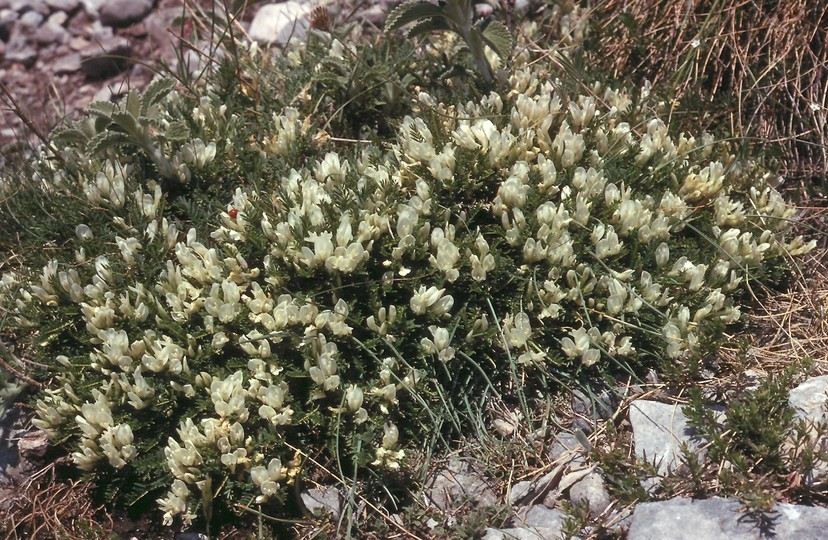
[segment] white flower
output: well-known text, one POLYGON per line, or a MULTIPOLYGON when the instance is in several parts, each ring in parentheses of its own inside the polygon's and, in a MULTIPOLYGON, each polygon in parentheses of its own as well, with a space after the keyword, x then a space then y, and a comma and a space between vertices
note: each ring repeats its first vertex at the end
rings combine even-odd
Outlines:
POLYGON ((512 316, 506 317, 503 327, 507 345, 512 348, 525 348, 532 333, 529 316, 524 312, 520 312, 512 316))
POLYGON ((438 289, 432 285, 427 290, 425 286, 420 286, 418 290, 411 299, 410 306, 413 312, 418 315, 422 315, 429 311, 438 316, 448 313, 455 301, 451 295, 443 296, 445 289, 438 289))
POLYGON ((393 448, 397 444, 399 436, 399 432, 397 427, 392 423, 386 423, 384 426, 384 432, 382 440, 382 447, 389 450, 393 448))
POLYGON ((216 154, 216 145, 214 141, 206 145, 199 137, 192 141, 183 145, 180 151, 184 162, 197 168, 202 168, 214 159, 216 154))
MULTIPOLYGON (((187 502, 189 498, 189 491, 185 483, 180 478, 173 481, 170 491, 169 490, 166 498, 156 499, 160 509, 164 512, 163 519, 164 525, 168 526, 172 525, 173 517, 180 514, 186 514, 187 510, 187 502)), ((194 516, 185 517, 185 523, 191 521, 194 516)))
POLYGON ((571 358, 581 357, 582 364, 587 367, 596 363, 600 358, 600 350, 589 347, 591 342, 588 332, 583 327, 569 332, 571 337, 564 337, 561 341, 561 348, 566 355, 571 358))
POLYGON ((84 224, 76 225, 75 231, 76 237, 82 242, 90 240, 94 238, 94 235, 92 231, 88 226, 84 224))
POLYGON ((454 348, 449 346, 451 337, 447 329, 433 325, 429 327, 433 339, 421 338, 421 345, 426 353, 431 354, 437 354, 440 361, 445 363, 454 358, 455 352, 454 348))
POLYGON ((257 502, 264 502, 269 498, 278 493, 280 481, 284 480, 287 474, 286 468, 282 467, 281 459, 271 459, 267 468, 260 466, 256 466, 251 469, 250 473, 252 482, 261 488, 262 496, 257 497, 257 502))

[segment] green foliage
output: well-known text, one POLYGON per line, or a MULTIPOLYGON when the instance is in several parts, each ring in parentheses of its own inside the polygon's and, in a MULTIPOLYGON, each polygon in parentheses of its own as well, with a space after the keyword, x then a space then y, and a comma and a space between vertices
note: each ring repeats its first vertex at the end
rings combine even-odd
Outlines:
POLYGON ((716 483, 725 494, 737 493, 752 509, 768 510, 783 491, 787 497, 806 501, 819 498, 817 486, 811 484, 813 468, 819 456, 819 440, 825 435, 825 426, 797 419, 794 411, 788 402, 788 394, 798 378, 811 369, 808 363, 798 362, 776 375, 771 375, 757 388, 729 401, 721 417, 708 407, 698 390, 691 391, 691 404, 684 410, 690 422, 709 443, 704 465, 692 459, 692 479, 697 493, 707 493, 707 477, 715 477, 716 483), (791 484, 791 478, 798 478, 802 481, 791 484))
MULTIPOLYGON (((808 251, 809 245, 787 231, 794 211, 771 185, 765 171, 706 135, 673 134, 646 93, 556 77, 553 61, 521 52, 501 91, 481 95, 411 71, 413 48, 355 46, 343 35, 315 32, 307 43, 278 57, 252 46, 222 63, 201 84, 178 93, 171 82, 158 82, 142 97, 132 92, 122 105, 92 104, 87 117, 53 134, 57 153, 44 149, 33 157, 24 190, 13 192, 8 181, 5 216, 31 227, 18 266, 0 280, 0 301, 13 320, 7 325, 33 360, 48 367, 38 376, 49 384, 36 398, 37 423, 65 447, 78 467, 96 480, 107 500, 128 504, 158 503, 166 521, 204 519, 259 504, 266 515, 295 515, 294 495, 304 479, 331 476, 392 505, 404 499, 415 465, 437 445, 476 429, 489 396, 496 395, 528 417, 538 399, 568 381, 639 373, 665 359, 680 363, 721 338, 724 327, 740 320, 738 300, 746 282, 808 251), (61 216, 44 228, 35 227, 34 200, 46 214, 61 216)), ((426 20, 449 20, 469 46, 506 51, 498 26, 471 23, 468 1, 437 6, 410 5, 390 22, 391 28, 440 9, 426 20)), ((619 489, 637 498, 636 483, 608 468, 619 489)), ((470 515, 460 526, 468 536, 479 533, 479 516, 470 515)))
POLYGON ((407 35, 413 37, 435 31, 453 32, 460 36, 468 48, 479 74, 486 85, 492 85, 495 81, 495 74, 485 54, 485 46, 489 46, 500 58, 506 58, 511 54, 514 44, 512 36, 507 27, 498 21, 487 19, 474 20, 474 8, 472 0, 447 0, 438 6, 426 0, 409 0, 396 8, 389 14, 384 31, 389 32, 409 24, 414 23, 407 35))

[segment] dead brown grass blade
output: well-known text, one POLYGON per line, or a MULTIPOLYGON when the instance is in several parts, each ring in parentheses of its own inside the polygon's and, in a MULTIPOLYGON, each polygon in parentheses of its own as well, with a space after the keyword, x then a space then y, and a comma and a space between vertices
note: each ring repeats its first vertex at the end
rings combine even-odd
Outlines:
POLYGON ((828 58, 828 3, 805 0, 606 0, 595 7, 592 18, 596 22, 600 45, 596 60, 604 64, 611 76, 644 79, 668 88, 702 108, 691 111, 692 121, 697 123, 707 113, 709 126, 728 126, 738 135, 774 141, 780 145, 781 172, 786 176, 802 180, 820 179, 824 183, 828 169, 828 58))

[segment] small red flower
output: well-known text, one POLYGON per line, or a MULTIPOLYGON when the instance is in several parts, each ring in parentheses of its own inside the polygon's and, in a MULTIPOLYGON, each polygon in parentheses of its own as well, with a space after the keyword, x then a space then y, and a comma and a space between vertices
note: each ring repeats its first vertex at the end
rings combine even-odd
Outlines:
POLYGON ((234 208, 230 210, 229 209, 228 213, 231 219, 236 219, 236 218, 238 214, 238 210, 234 208))

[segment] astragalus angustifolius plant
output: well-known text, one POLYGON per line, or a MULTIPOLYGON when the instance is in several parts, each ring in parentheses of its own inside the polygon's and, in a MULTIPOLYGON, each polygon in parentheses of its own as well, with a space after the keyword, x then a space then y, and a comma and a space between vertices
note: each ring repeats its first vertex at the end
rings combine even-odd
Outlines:
MULTIPOLYGON (((33 358, 54 368, 48 386, 37 398, 35 423, 68 448, 77 467, 97 478, 109 494, 156 500, 167 524, 236 505, 290 508, 291 485, 325 463, 342 478, 376 479, 402 474, 424 449, 423 440, 464 426, 457 416, 440 425, 445 403, 478 403, 491 393, 516 403, 555 388, 556 380, 640 369, 663 361, 678 362, 699 353, 740 317, 739 300, 744 284, 810 248, 802 239, 786 236, 794 211, 770 184, 771 177, 703 134, 673 136, 645 98, 596 84, 569 91, 544 62, 523 65, 518 59, 505 88, 463 103, 440 102, 424 90, 410 98, 410 115, 398 119, 392 143, 337 140, 336 133, 323 132, 306 95, 275 110, 226 111, 214 93, 192 98, 175 92, 154 106, 168 106, 161 127, 186 117, 192 131, 189 139, 153 145, 182 182, 193 182, 212 167, 238 166, 238 187, 222 200, 208 227, 189 224, 145 157, 138 153, 60 149, 80 162, 66 175, 45 150, 39 165, 44 190, 77 193, 86 210, 65 226, 76 233, 65 241, 70 256, 2 277, 3 303, 13 314, 15 330, 33 358), (237 158, 245 151, 268 165, 248 174, 237 158), (230 137, 252 121, 264 128, 246 139, 230 137)), ((341 56, 349 48, 336 41, 330 49, 341 56)))

